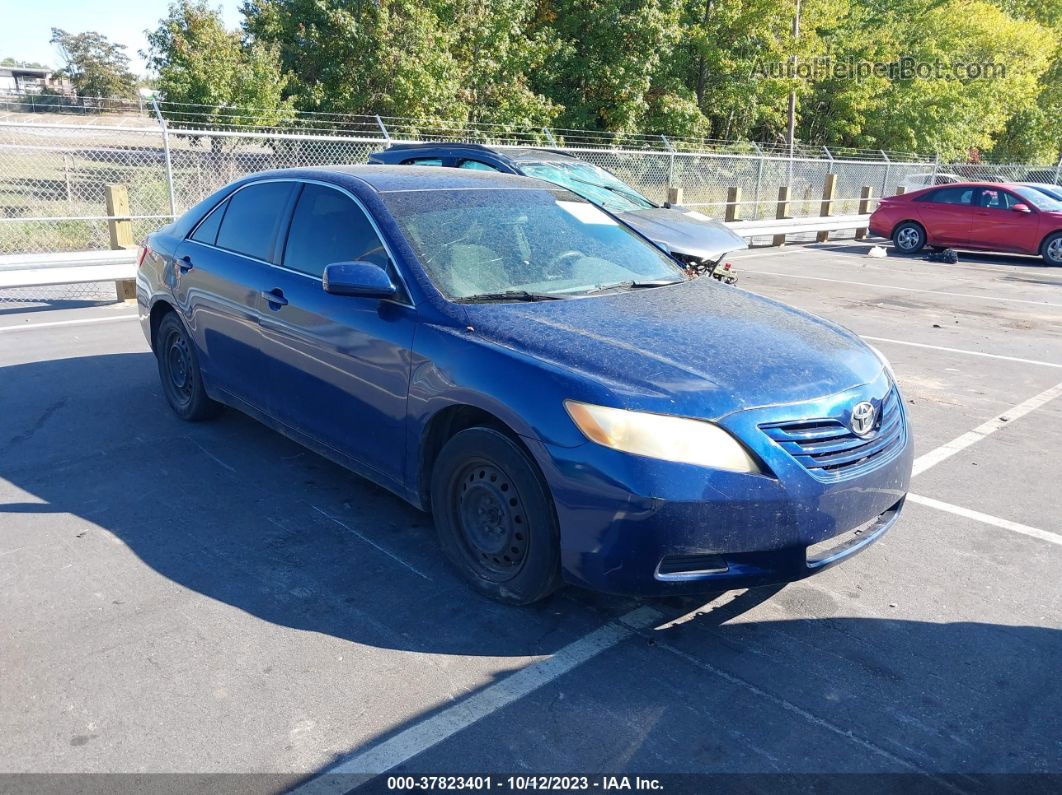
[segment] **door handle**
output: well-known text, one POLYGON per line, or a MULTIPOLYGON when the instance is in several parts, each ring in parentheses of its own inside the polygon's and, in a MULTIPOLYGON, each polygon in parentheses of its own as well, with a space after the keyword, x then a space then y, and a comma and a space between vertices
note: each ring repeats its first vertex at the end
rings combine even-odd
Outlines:
POLYGON ((178 267, 182 273, 191 270, 193 266, 190 256, 186 255, 177 260, 178 267))
POLYGON ((284 296, 282 290, 278 288, 275 288, 270 291, 263 291, 261 294, 264 299, 269 303, 271 308, 275 309, 287 305, 288 301, 284 296))

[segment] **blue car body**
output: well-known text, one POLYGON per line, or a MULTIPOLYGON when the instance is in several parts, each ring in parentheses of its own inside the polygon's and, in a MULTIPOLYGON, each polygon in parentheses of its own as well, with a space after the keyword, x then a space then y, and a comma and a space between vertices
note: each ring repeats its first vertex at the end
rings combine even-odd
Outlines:
POLYGON ((798 579, 838 562, 882 535, 900 513, 911 475, 912 450, 902 398, 883 361, 854 334, 826 320, 708 279, 565 301, 467 304, 449 301, 432 282, 381 196, 388 191, 482 188, 541 189, 542 182, 515 176, 412 167, 362 166, 287 170, 257 174, 227 186, 151 236, 136 282, 141 323, 153 346, 160 317, 176 311, 194 343, 208 395, 237 408, 423 508, 428 507, 432 460, 446 434, 488 416, 518 437, 541 471, 556 509, 564 579, 597 590, 642 595, 696 592, 798 579), (283 235, 294 205, 282 186, 325 184, 343 192, 370 216, 401 284, 398 296, 385 300, 328 294, 318 280, 275 264, 275 243, 255 259, 189 239, 196 224, 236 190, 255 182, 273 182, 285 209, 258 233, 272 241, 283 235), (588 441, 564 408, 564 400, 712 421, 730 432, 763 464, 763 474, 741 474, 627 454, 588 441), (852 408, 869 401, 882 419, 870 439, 849 432, 852 408))

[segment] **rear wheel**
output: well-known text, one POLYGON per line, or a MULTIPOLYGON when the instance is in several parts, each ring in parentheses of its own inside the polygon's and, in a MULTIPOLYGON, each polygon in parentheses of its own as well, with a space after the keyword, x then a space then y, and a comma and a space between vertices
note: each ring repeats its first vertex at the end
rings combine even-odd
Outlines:
POLYGON ((187 421, 197 421, 216 416, 220 409, 220 405, 208 397, 205 391, 193 343, 176 314, 170 311, 161 321, 156 336, 156 354, 161 382, 164 394, 171 407, 180 418, 187 421))
POLYGON ((473 587, 491 598, 511 604, 526 605, 546 597, 560 585, 559 536, 553 504, 536 465, 513 440, 493 428, 477 427, 459 432, 444 445, 432 473, 431 502, 436 528, 443 551, 473 587))
POLYGON ((893 234, 894 243, 900 252, 906 254, 914 254, 926 246, 927 236, 923 227, 916 222, 908 221, 897 226, 893 234))
POLYGON ((1053 234, 1046 238, 1042 246, 1041 251, 1042 256, 1046 264, 1056 266, 1062 266, 1062 232, 1058 232, 1053 234))

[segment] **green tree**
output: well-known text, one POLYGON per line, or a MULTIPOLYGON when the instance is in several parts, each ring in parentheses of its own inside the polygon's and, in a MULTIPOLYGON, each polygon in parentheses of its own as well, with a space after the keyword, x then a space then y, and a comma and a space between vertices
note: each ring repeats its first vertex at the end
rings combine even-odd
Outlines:
POLYGON ((940 153, 945 158, 962 158, 971 147, 988 149, 1016 112, 1035 103, 1041 77, 1050 64, 1044 45, 1046 30, 1035 22, 1015 19, 984 0, 896 0, 887 4, 851 4, 832 17, 827 29, 818 31, 829 44, 829 54, 838 62, 900 63, 902 59, 934 70, 926 76, 881 75, 861 78, 829 76, 816 82, 801 118, 801 137, 826 144, 940 153))
POLYGON ((64 64, 57 74, 68 78, 78 94, 82 96, 129 97, 135 93, 136 78, 129 69, 129 58, 125 53, 126 46, 109 41, 103 34, 91 31, 77 34, 72 34, 58 28, 52 28, 50 43, 57 46, 64 64))
POLYGON ((292 117, 290 102, 281 98, 289 79, 281 71, 279 58, 274 50, 258 42, 241 40, 239 32, 225 29, 219 10, 212 9, 205 0, 181 0, 169 6, 169 12, 156 29, 147 33, 149 49, 143 54, 157 78, 155 86, 165 99, 164 114, 177 122, 245 127, 274 126, 292 117))
POLYGON ((443 24, 431 3, 415 0, 358 0, 247 0, 241 8, 246 18, 245 29, 256 41, 277 47, 284 71, 293 78, 287 88, 298 109, 308 111, 464 119, 465 107, 459 98, 460 68, 452 52, 460 32, 443 24))

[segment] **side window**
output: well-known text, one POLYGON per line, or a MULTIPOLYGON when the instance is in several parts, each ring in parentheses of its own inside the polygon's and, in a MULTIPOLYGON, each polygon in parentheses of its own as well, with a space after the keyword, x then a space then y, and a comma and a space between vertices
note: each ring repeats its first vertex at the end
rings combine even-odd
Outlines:
POLYGON ((495 167, 483 162, 475 160, 462 160, 458 167, 464 169, 479 170, 496 172, 500 169, 495 168, 495 167))
POLYGON ((1005 191, 996 189, 982 189, 980 197, 980 206, 985 208, 1000 209, 1009 209, 1019 202, 1013 195, 1005 191))
POLYGON ((434 166, 442 166, 443 162, 441 158, 435 157, 429 158, 416 158, 403 161, 402 164, 407 165, 434 166))
POLYGON ((200 223, 191 237, 195 241, 211 245, 215 245, 219 228, 226 210, 228 202, 224 201, 218 206, 200 223))
POLYGON ((368 219, 360 208, 348 197, 334 189, 314 184, 306 184, 295 208, 286 242, 283 261, 285 267, 320 278, 326 265, 336 262, 369 261, 387 269, 388 259, 385 249, 368 219))
POLYGON ((253 184, 238 191, 228 200, 228 208, 221 223, 216 242, 218 247, 263 260, 270 258, 277 227, 295 183, 289 182, 267 182, 258 184, 253 184))
POLYGON ((927 200, 935 203, 971 206, 973 202, 973 189, 969 188, 945 188, 933 192, 927 200))

